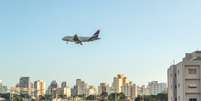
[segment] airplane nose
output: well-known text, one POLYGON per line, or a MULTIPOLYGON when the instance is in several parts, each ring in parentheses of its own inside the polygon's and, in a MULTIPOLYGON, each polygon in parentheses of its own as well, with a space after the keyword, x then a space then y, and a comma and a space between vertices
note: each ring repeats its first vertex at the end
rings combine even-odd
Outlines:
POLYGON ((63 37, 62 40, 65 41, 65 37, 63 37))

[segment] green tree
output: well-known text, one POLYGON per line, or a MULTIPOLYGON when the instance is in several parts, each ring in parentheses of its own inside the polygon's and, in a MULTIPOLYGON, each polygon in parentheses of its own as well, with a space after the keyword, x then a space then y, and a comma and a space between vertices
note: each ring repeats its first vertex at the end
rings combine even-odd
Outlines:
POLYGON ((104 92, 101 94, 100 95, 99 99, 100 97, 100 101, 107 101, 108 97, 108 93, 106 92, 104 92))
POLYGON ((168 94, 161 93, 157 95, 157 99, 160 101, 168 101, 168 94))
POLYGON ((115 95, 117 99, 117 101, 125 101, 126 98, 124 94, 122 93, 112 93, 108 96, 108 100, 111 101, 115 101, 115 95))
POLYGON ((144 99, 144 101, 168 101, 168 97, 167 96, 169 95, 162 93, 161 93, 157 95, 149 95, 139 96, 134 100, 137 101, 141 101, 141 99, 144 99))
POLYGON ((90 95, 85 99, 90 100, 96 100, 96 96, 94 95, 90 95))
POLYGON ((19 95, 14 94, 12 99, 14 100, 12 101, 22 101, 22 97, 19 95))

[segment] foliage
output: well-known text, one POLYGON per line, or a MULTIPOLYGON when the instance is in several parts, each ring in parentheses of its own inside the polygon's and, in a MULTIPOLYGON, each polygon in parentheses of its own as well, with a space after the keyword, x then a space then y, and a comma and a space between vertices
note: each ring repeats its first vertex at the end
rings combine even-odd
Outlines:
POLYGON ((96 96, 94 95, 90 95, 85 99, 90 100, 96 100, 96 96))
POLYGON ((107 101, 108 95, 108 93, 106 92, 102 92, 104 93, 100 94, 100 99, 99 97, 100 101, 107 101))
POLYGON ((7 99, 11 98, 10 97, 10 94, 8 93, 4 93, 6 94, 0 94, 0 97, 7 99))
POLYGON ((115 101, 115 97, 117 100, 118 101, 125 101, 126 98, 124 94, 122 93, 112 93, 108 96, 108 100, 111 101, 115 101))
POLYGON ((157 95, 149 95, 139 96, 134 100, 137 101, 141 101, 142 98, 144 98, 144 101, 168 101, 168 95, 166 94, 161 93, 157 95))

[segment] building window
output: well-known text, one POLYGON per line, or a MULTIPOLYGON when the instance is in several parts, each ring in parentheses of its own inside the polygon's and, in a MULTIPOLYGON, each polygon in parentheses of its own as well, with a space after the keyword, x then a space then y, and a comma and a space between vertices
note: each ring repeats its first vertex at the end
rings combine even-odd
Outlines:
POLYGON ((191 88, 197 88, 197 85, 195 84, 189 84, 188 87, 191 88))
POLYGON ((178 83, 178 88, 180 88, 180 83, 178 83))
POLYGON ((195 98, 190 98, 189 101, 197 101, 197 99, 195 98))
POLYGON ((191 68, 189 69, 188 70, 189 74, 196 74, 196 72, 197 72, 195 68, 191 68))

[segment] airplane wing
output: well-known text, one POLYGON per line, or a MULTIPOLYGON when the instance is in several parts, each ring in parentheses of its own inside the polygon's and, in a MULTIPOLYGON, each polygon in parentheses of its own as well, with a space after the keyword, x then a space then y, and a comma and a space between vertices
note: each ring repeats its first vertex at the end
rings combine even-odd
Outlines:
POLYGON ((77 35, 74 35, 74 36, 73 40, 78 44, 83 45, 82 42, 77 35))

